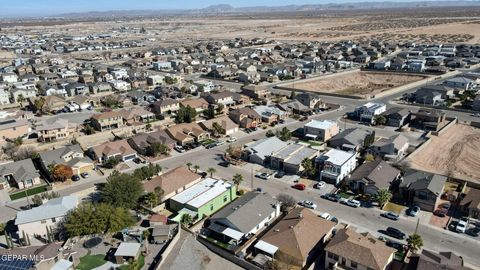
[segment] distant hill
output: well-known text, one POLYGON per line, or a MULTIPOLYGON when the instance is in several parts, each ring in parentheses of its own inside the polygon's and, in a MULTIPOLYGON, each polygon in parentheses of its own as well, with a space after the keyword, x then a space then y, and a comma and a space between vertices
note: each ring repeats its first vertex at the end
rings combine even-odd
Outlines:
POLYGON ((82 17, 128 17, 149 16, 172 15, 182 15, 195 14, 195 15, 248 13, 288 12, 316 11, 335 10, 387 9, 406 8, 431 7, 461 7, 480 6, 480 0, 469 1, 461 0, 459 1, 425 1, 403 2, 362 2, 340 3, 313 4, 307 5, 266 6, 234 7, 229 4, 222 4, 209 6, 201 9, 176 9, 154 10, 125 10, 97 11, 78 13, 71 13, 55 15, 49 17, 65 17, 69 18, 82 17))

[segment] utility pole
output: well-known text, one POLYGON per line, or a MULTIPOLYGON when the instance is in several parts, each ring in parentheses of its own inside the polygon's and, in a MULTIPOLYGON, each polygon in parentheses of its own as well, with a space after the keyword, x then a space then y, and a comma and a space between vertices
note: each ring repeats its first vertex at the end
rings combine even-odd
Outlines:
POLYGON ((417 234, 418 229, 419 225, 420 217, 419 219, 418 217, 416 226, 415 230, 415 234, 417 234))

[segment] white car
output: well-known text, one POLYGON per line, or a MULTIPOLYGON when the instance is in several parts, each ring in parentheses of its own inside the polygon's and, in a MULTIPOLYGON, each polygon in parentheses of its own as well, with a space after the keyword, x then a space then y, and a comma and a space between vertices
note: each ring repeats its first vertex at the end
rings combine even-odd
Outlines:
POLYGON ((331 220, 332 216, 330 214, 326 212, 325 212, 321 214, 320 217, 327 220, 331 220))
POLYGON ((360 201, 352 199, 350 199, 345 202, 346 204, 346 205, 357 208, 360 207, 361 204, 360 201))
POLYGON ((179 145, 175 145, 174 148, 177 152, 182 153, 184 153, 186 151, 183 147, 179 145))
POLYGON ((233 136, 231 136, 231 137, 227 139, 228 144, 229 143, 232 143, 237 141, 237 138, 233 136))
POLYGON ((314 185, 315 190, 316 189, 321 189, 325 187, 326 183, 323 181, 321 181, 317 183, 314 185))
POLYGON ((262 179, 266 180, 270 179, 271 175, 271 174, 264 172, 260 172, 262 173, 257 173, 255 176, 262 179))
POLYGON ((299 206, 300 205, 307 208, 312 209, 316 209, 317 205, 310 201, 306 200, 299 202, 299 206))
POLYGON ((455 230, 460 233, 465 233, 468 223, 468 218, 466 218, 464 217, 460 219, 457 224, 455 230))

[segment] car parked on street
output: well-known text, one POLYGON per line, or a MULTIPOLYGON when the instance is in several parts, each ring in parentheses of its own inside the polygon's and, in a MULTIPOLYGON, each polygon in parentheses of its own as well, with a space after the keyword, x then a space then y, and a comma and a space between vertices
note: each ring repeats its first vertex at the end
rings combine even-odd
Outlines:
POLYGON ((73 180, 71 181, 75 181, 75 182, 80 180, 81 179, 79 175, 73 175, 71 179, 73 180))
POLYGON ((281 178, 285 176, 285 175, 284 171, 278 171, 275 175, 274 177, 277 178, 281 178))
POLYGON ((330 193, 326 194, 325 194, 321 196, 322 198, 335 202, 339 202, 341 198, 341 196, 336 194, 330 193))
POLYGON ((319 216, 324 219, 329 220, 331 220, 332 217, 329 213, 325 212, 319 215, 319 216))
POLYGON ((226 168, 230 166, 230 162, 224 161, 217 164, 220 166, 225 167, 226 167, 226 168))
POLYGON ((316 209, 317 205, 314 203, 310 201, 306 200, 299 202, 298 204, 306 208, 312 209, 316 209))
POLYGON ((399 215, 392 212, 385 212, 381 214, 381 216, 392 220, 397 220, 399 219, 399 215))
POLYGON ((412 217, 413 217, 417 216, 418 212, 419 214, 420 208, 419 206, 412 206, 412 207, 408 209, 407 214, 412 217))
POLYGON ((321 181, 319 182, 313 185, 315 186, 312 186, 316 189, 321 189, 325 187, 326 185, 327 184, 323 181, 321 181))
POLYGON ((467 234, 474 237, 478 237, 480 234, 480 228, 476 227, 466 230, 466 234, 467 234))
POLYGON ((303 191, 304 189, 305 191, 306 187, 304 184, 300 183, 293 185, 292 188, 303 191))
POLYGON ((350 200, 346 200, 345 204, 349 206, 357 208, 361 206, 361 205, 360 201, 352 199, 348 199, 350 200))
POLYGON ((467 217, 462 217, 457 223, 456 228, 455 226, 455 231, 459 233, 465 233, 467 228, 468 224, 469 221, 467 217))
POLYGON ((228 144, 229 143, 232 143, 237 141, 237 138, 233 136, 231 136, 231 137, 227 139, 228 144))
POLYGON ((270 179, 271 175, 271 174, 264 172, 260 172, 255 175, 255 176, 262 179, 266 180, 270 179))
POLYGON ((186 150, 182 147, 184 146, 176 145, 175 144, 174 148, 177 152, 182 153, 186 152, 186 150))
POLYGON ((393 227, 388 227, 386 230, 386 234, 392 237, 403 240, 405 237, 405 233, 393 227))
POLYGON ((89 178, 89 173, 88 172, 85 172, 80 174, 81 176, 81 177, 85 178, 89 178))

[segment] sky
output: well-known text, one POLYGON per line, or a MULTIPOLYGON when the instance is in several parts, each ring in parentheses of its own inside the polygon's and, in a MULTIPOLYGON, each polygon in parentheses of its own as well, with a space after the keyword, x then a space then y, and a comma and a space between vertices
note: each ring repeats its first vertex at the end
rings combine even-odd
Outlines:
MULTIPOLYGON (((272 0, 238 0, 234 1, 222 0, 178 0, 174 1, 170 0, 12 0, 0 0, 0 17, 30 16, 49 15, 73 12, 102 11, 117 10, 141 10, 145 9, 149 10, 160 9, 188 9, 203 8, 211 5, 224 4, 229 4, 235 7, 256 6, 274 6, 296 4, 296 5, 309 4, 339 3, 352 2, 364 2, 365 0, 272 0)), ((397 2, 406 2, 411 0, 397 0, 397 2)), ((367 0, 365 1, 386 1, 384 0, 367 0)))

